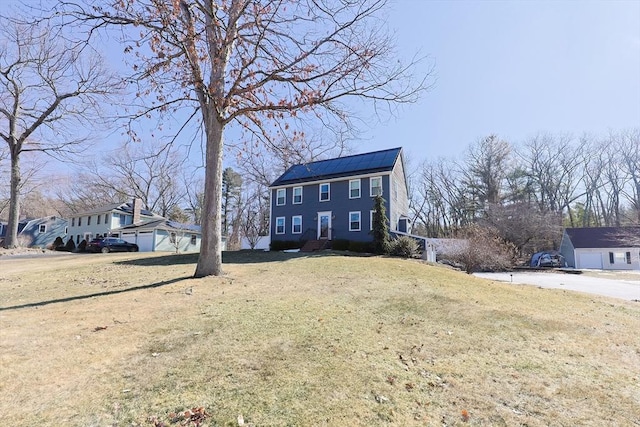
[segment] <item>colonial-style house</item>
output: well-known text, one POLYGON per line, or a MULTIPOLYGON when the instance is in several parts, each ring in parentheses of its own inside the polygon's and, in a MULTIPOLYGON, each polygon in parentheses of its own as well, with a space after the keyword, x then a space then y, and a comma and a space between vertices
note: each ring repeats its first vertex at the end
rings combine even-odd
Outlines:
POLYGON ((120 231, 116 230, 127 225, 144 223, 164 218, 142 208, 142 201, 139 199, 135 199, 131 202, 108 205, 73 215, 68 220, 68 235, 73 238, 77 244, 84 240, 89 241, 93 238, 107 236, 120 237, 120 231))
POLYGON ((564 256, 568 266, 580 269, 627 270, 640 270, 640 227, 601 227, 597 228, 568 228, 564 230, 559 252, 564 256))
POLYGON ((374 196, 381 195, 385 200, 390 232, 410 233, 408 193, 402 147, 385 150, 306 163, 292 166, 270 186, 271 204, 270 229, 271 241, 298 241, 344 239, 352 241, 371 241, 372 220, 374 211, 374 196))

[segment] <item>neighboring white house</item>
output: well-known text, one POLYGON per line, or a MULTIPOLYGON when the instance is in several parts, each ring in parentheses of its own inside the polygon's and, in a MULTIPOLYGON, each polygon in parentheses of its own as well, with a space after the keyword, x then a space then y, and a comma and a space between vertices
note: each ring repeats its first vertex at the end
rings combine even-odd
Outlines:
POLYGON ((626 270, 640 270, 640 227, 601 227, 597 228, 568 228, 564 230, 559 252, 564 256, 568 266, 581 269, 626 270))
POLYGON ((109 205, 72 215, 68 220, 68 234, 77 244, 84 240, 89 241, 93 238, 107 236, 120 237, 119 231, 115 230, 127 225, 136 224, 140 224, 164 218, 142 208, 142 203, 140 199, 135 199, 131 202, 109 205))

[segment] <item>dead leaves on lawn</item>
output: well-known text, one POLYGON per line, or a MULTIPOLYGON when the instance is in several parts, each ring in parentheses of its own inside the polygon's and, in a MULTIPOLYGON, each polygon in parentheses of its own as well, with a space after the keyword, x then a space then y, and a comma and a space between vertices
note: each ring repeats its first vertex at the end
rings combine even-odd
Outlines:
POLYGON ((199 427, 203 426, 206 419, 210 417, 210 415, 204 407, 195 407, 176 414, 173 412, 168 414, 168 422, 166 422, 156 416, 149 417, 148 421, 155 427, 168 427, 172 425, 178 425, 188 427, 199 427))

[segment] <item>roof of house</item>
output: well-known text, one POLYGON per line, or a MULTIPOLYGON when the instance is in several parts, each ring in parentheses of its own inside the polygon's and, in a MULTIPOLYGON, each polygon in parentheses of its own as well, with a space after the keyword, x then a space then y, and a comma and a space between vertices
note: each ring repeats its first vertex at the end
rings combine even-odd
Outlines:
POLYGON ((401 153, 401 147, 390 149, 336 158, 295 165, 291 167, 275 181, 271 185, 276 186, 349 176, 389 171, 393 170, 395 164, 401 153))
POLYGON ((640 246, 640 227, 598 227, 596 228, 566 228, 565 231, 572 243, 574 248, 613 248, 636 247, 640 246))
POLYGON ((147 230, 160 229, 172 231, 186 232, 201 233, 201 226, 197 225, 186 224, 180 223, 162 218, 155 220, 139 224, 132 224, 121 227, 116 230, 147 230))
MULTIPOLYGON (((126 202, 124 203, 119 203, 107 205, 95 208, 87 211, 81 212, 75 215, 88 215, 106 213, 114 211, 118 211, 131 214, 133 213, 133 202, 126 202)), ((143 208, 141 211, 141 215, 152 217, 160 217, 149 210, 143 208)))

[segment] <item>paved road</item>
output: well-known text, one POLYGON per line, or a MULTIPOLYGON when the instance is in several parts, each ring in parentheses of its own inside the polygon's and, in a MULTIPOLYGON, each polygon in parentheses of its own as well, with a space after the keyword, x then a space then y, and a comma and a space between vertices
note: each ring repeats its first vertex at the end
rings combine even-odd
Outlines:
POLYGON ((610 279, 590 276, 582 274, 573 274, 549 272, 513 272, 511 273, 475 273, 476 276, 496 281, 511 282, 515 284, 525 284, 534 285, 546 288, 553 288, 583 292, 628 300, 640 300, 640 274, 637 280, 630 280, 610 279))

